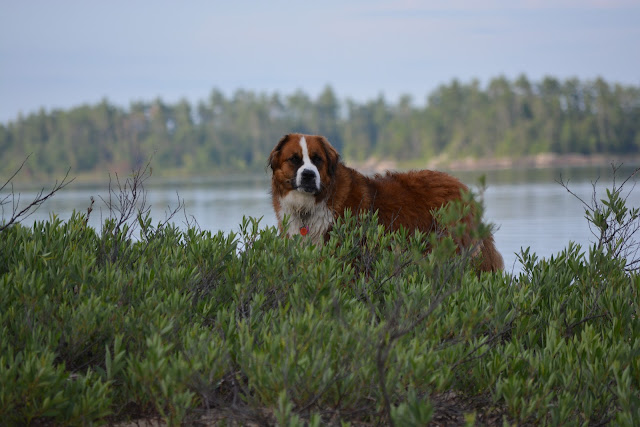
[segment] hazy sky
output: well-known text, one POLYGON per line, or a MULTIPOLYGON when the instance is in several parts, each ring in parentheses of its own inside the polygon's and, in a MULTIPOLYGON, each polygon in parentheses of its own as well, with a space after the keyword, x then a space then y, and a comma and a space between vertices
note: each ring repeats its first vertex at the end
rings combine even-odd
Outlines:
POLYGON ((340 98, 370 99, 382 94, 392 102, 401 94, 411 94, 416 103, 422 103, 429 92, 456 77, 465 83, 477 77, 483 84, 500 74, 512 79, 524 72, 533 81, 549 74, 559 78, 595 79, 598 75, 612 82, 640 85, 640 0, 503 0, 377 1, 373 0, 294 2, 275 1, 141 1, 0 0, 0 122, 4 123, 41 108, 66 108, 85 103, 95 103, 104 98, 127 108, 132 100, 150 101, 158 97, 170 103, 184 97, 193 102, 206 99, 214 87, 229 95, 239 88, 288 94, 300 88, 314 97, 329 83, 340 98))

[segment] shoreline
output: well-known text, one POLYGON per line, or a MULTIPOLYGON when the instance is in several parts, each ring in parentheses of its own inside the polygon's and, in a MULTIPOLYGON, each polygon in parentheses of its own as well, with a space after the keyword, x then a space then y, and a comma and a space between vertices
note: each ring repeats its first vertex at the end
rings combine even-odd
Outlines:
MULTIPOLYGON (((627 166, 640 166, 640 155, 627 156, 598 154, 594 155, 542 153, 541 154, 518 157, 487 157, 479 158, 467 157, 459 159, 452 159, 442 155, 427 161, 398 162, 393 160, 371 157, 363 162, 344 161, 347 165, 365 174, 385 173, 387 171, 401 171, 426 169, 461 172, 469 172, 482 171, 488 172, 512 169, 539 169, 568 167, 572 168, 593 167, 603 167, 623 164, 627 166)), ((207 174, 192 174, 175 170, 165 174, 159 173, 153 175, 155 181, 171 181, 188 182, 199 181, 237 179, 241 180, 260 176, 262 171, 256 170, 220 172, 207 174)), ((78 173, 77 175, 69 174, 69 180, 73 179, 74 184, 84 186, 101 185, 109 182, 109 172, 105 170, 103 175, 95 171, 78 173)), ((35 187, 50 185, 52 180, 62 179, 54 174, 49 178, 41 177, 33 179, 20 179, 20 173, 11 182, 22 187, 35 187)), ((117 173, 122 180, 131 175, 131 170, 127 173, 117 173)), ((115 179, 115 173, 111 173, 111 178, 115 179)), ((267 171, 264 176, 269 176, 267 171)))
POLYGON ((623 163, 629 165, 640 164, 640 156, 605 155, 601 154, 594 155, 542 153, 541 154, 512 158, 483 158, 477 159, 469 158, 451 161, 447 166, 450 170, 500 170, 514 168, 523 168, 538 169, 564 167, 587 167, 608 166, 612 164, 619 164, 623 163))
POLYGON ((578 168, 585 167, 602 167, 623 164, 629 166, 635 165, 640 166, 640 155, 626 156, 617 154, 613 155, 600 154, 594 155, 587 155, 574 153, 570 154, 541 153, 541 154, 516 157, 487 157, 479 158, 467 157, 460 159, 450 159, 445 156, 439 156, 424 163, 410 162, 398 162, 386 159, 380 160, 372 157, 363 162, 353 162, 348 165, 365 173, 383 173, 388 170, 433 169, 440 169, 459 172, 472 171, 498 171, 516 168, 523 169, 538 169, 568 167, 578 168))

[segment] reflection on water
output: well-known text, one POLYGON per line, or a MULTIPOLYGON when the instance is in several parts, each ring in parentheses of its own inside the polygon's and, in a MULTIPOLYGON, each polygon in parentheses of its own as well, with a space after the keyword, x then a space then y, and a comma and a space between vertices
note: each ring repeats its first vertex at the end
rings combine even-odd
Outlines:
MULTIPOLYGON (((529 247, 541 257, 548 257, 564 249, 571 240, 586 247, 594 239, 585 220, 583 204, 556 182, 559 178, 568 179, 571 190, 584 200, 590 202, 593 188, 591 182, 600 176, 597 186, 599 197, 603 197, 605 188, 610 188, 612 183, 611 168, 529 169, 493 171, 484 173, 488 187, 484 196, 486 208, 485 219, 497 226, 495 238, 498 249, 503 253, 507 270, 520 271, 515 254, 522 248, 529 247)), ((265 175, 254 177, 229 177, 222 179, 195 179, 187 181, 147 181, 147 202, 151 207, 151 213, 154 223, 165 219, 165 214, 177 206, 178 196, 184 200, 187 215, 194 218, 202 229, 229 231, 237 231, 243 216, 262 217, 261 225, 267 226, 276 224, 269 193, 269 178, 265 175)), ((92 196, 97 200, 89 224, 98 229, 107 212, 99 196, 106 198, 108 194, 106 183, 102 188, 77 185, 73 183, 47 202, 26 221, 25 225, 32 224, 34 220, 46 220, 53 211, 63 220, 68 219, 73 210, 86 211, 92 196)), ((454 173, 472 187, 483 173, 477 172, 454 173)), ((628 206, 640 206, 640 196, 636 190, 629 193, 628 206)), ((21 201, 31 200, 35 195, 34 191, 21 191, 21 201)), ((172 219, 178 225, 184 227, 186 220, 185 215, 181 213, 172 219)), ((618 181, 628 176, 632 169, 626 168, 618 172, 618 181)), ((630 182, 625 188, 631 191, 634 183, 630 182)))

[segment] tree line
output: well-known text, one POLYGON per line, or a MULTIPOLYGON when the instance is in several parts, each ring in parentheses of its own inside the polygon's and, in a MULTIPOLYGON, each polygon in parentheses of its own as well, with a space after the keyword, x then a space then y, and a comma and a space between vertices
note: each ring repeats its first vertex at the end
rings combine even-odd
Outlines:
POLYGON ((85 105, 67 110, 40 111, 0 125, 0 173, 4 176, 15 170, 30 153, 31 157, 25 168, 26 176, 36 177, 58 174, 71 168, 72 173, 102 173, 106 170, 125 171, 139 167, 153 154, 153 166, 167 173, 200 174, 264 169, 268 153, 283 134, 291 132, 324 134, 348 161, 363 161, 371 157, 404 161, 428 160, 435 157, 454 159, 461 157, 515 157, 540 153, 635 154, 640 151, 640 87, 609 83, 600 78, 592 81, 548 77, 533 83, 524 74, 514 80, 498 77, 483 85, 477 80, 466 83, 455 80, 437 87, 420 106, 408 95, 392 103, 381 96, 365 102, 340 99, 329 85, 315 99, 301 90, 287 95, 239 90, 230 96, 214 89, 209 97, 194 104, 184 100, 171 104, 158 99, 147 102, 134 102, 127 108, 117 106, 105 99, 96 105, 85 105))

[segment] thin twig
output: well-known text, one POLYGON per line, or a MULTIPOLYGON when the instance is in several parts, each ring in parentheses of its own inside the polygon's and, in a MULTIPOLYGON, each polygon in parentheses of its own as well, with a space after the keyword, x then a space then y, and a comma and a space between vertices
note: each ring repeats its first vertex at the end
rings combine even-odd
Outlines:
POLYGON ((69 179, 70 167, 61 181, 56 180, 51 190, 45 194, 45 188, 41 189, 31 202, 28 203, 24 208, 20 209, 20 204, 21 194, 16 195, 13 189, 13 180, 23 168, 30 156, 28 155, 17 170, 11 176, 0 188, 0 192, 9 185, 11 185, 11 194, 6 196, 0 200, 0 205, 2 212, 2 216, 4 216, 4 205, 9 203, 7 199, 11 198, 12 210, 11 216, 8 221, 5 221, 0 224, 0 233, 12 225, 20 222, 26 219, 36 212, 39 207, 46 201, 52 197, 58 192, 73 182, 76 178, 69 179))

